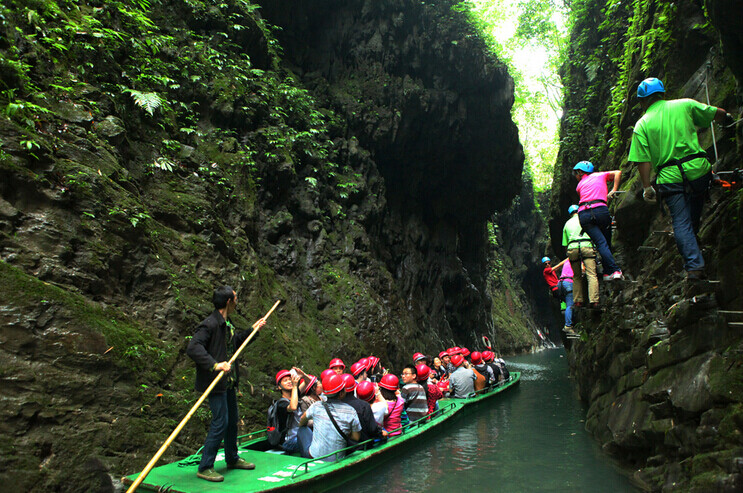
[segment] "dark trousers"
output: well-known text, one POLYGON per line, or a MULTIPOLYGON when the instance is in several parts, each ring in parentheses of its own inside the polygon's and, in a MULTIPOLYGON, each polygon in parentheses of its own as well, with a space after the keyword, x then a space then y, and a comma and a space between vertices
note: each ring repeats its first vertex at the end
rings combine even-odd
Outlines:
POLYGON ((703 205, 707 197, 709 184, 711 180, 711 173, 707 173, 701 177, 690 181, 686 185, 679 183, 658 185, 659 192, 666 204, 671 214, 675 240, 679 251, 684 261, 685 271, 702 270, 705 265, 696 237, 699 230, 703 205))
POLYGON ((312 458, 309 452, 309 448, 312 442, 313 434, 313 430, 306 426, 298 427, 297 438, 300 453, 302 457, 307 458, 312 458))
POLYGON ((611 234, 611 217, 607 206, 600 206, 578 212, 580 224, 583 230, 591 239, 600 254, 604 268, 604 275, 608 275, 620 270, 610 250, 611 234))
POLYGON ((237 432, 238 410, 235 389, 229 389, 222 393, 210 394, 208 398, 212 416, 211 425, 204 444, 201 461, 198 468, 200 472, 213 467, 220 444, 224 438, 225 461, 229 464, 234 464, 239 458, 237 451, 237 432))

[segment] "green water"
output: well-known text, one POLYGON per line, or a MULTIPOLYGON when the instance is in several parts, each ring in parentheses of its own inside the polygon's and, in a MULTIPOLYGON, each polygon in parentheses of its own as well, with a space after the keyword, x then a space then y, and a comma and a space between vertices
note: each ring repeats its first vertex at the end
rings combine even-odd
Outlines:
POLYGON ((429 491, 473 493, 477 491, 491 491, 520 493, 545 492, 636 492, 626 477, 601 451, 598 445, 584 429, 585 410, 575 396, 564 352, 561 348, 508 359, 509 368, 523 373, 520 385, 456 421, 454 425, 435 436, 429 435, 407 454, 393 459, 359 479, 341 486, 336 492, 425 492, 429 491))

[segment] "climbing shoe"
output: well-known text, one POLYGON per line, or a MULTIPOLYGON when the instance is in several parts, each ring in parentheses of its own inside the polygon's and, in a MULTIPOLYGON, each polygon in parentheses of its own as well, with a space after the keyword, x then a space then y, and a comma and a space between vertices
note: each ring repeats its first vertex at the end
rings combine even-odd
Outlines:
POLYGON ((248 462, 241 458, 238 458, 237 462, 233 464, 227 464, 228 469, 236 469, 251 470, 255 469, 255 464, 251 463, 248 462))
POLYGON ((220 482, 224 481, 224 477, 216 472, 212 467, 203 471, 197 471, 197 477, 211 482, 220 482))
POLYGON ((577 333, 573 330, 572 326, 564 326, 563 330, 564 330, 565 333, 570 335, 574 335, 577 333))
POLYGON ((696 281, 702 281, 707 279, 707 278, 704 271, 702 270, 690 270, 692 271, 687 271, 686 279, 693 282, 696 281))
POLYGON ((621 270, 620 270, 608 275, 603 275, 603 280, 606 281, 619 280, 623 280, 624 278, 623 274, 622 274, 621 270))

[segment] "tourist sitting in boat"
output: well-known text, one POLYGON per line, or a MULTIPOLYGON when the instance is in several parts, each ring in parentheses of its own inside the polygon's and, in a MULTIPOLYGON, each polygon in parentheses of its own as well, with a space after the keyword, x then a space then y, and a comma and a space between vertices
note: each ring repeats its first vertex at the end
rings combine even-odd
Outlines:
POLYGON ((456 354, 451 358, 453 366, 457 368, 449 377, 450 396, 456 398, 468 398, 475 390, 474 384, 476 379, 474 372, 469 367, 469 363, 460 354, 456 354))
POLYGON ((423 354, 419 352, 416 352, 413 356, 413 363, 416 367, 419 364, 424 363, 422 364, 427 364, 427 357, 423 354))
POLYGON ((324 458, 324 456, 343 449, 349 446, 349 440, 360 441, 361 424, 355 409, 341 400, 345 397, 345 383, 341 375, 333 374, 322 380, 323 392, 327 400, 314 403, 301 417, 299 422, 298 439, 302 456, 308 458, 323 458, 322 460, 330 462, 338 460, 345 456, 345 452, 339 452, 324 458), (314 426, 311 431, 307 426, 309 420, 314 420, 314 426))
POLYGON ((476 351, 471 353, 471 358, 474 369, 479 373, 485 377, 486 381, 486 385, 490 385, 495 384, 497 380, 492 368, 483 360, 482 353, 476 351))
POLYGON ((391 374, 386 374, 381 379, 379 385, 382 396, 387 402, 388 409, 388 413, 384 421, 384 428, 389 434, 389 436, 395 436, 400 434, 401 420, 405 402, 399 395, 398 389, 399 387, 399 379, 395 376, 391 374))
POLYGON ((330 362, 328 366, 329 369, 333 370, 336 374, 341 375, 345 370, 345 365, 341 359, 339 358, 333 358, 330 362))
POLYGON ((433 357, 433 365, 431 379, 437 382, 449 376, 445 366, 441 356, 446 354, 445 352, 441 352, 438 357, 433 357))
POLYGON ((508 380, 510 377, 510 373, 508 369, 506 367, 506 362, 499 356, 495 356, 494 361, 495 364, 500 368, 502 376, 503 376, 503 380, 508 380))
POLYGON ((300 385, 302 378, 295 368, 293 371, 285 370, 281 370, 277 373, 276 378, 277 387, 281 393, 281 397, 277 403, 276 414, 280 432, 284 439, 279 445, 283 450, 290 453, 299 450, 297 442, 297 435, 298 417, 296 413, 299 403, 300 385))
POLYGON ((436 410, 438 400, 443 398, 443 393, 436 383, 429 383, 428 381, 429 377, 432 372, 428 366, 424 364, 419 364, 416 368, 417 378, 418 382, 425 390, 427 402, 427 413, 429 414, 436 410))
POLYGON ((404 407, 410 422, 414 422, 428 414, 428 408, 426 392, 423 386, 418 383, 416 367, 412 365, 406 365, 401 373, 403 384, 400 394, 405 403, 404 407))
POLYGON ((451 375, 457 368, 451 363, 451 356, 453 355, 450 351, 452 350, 446 350, 441 357, 443 365, 447 375, 451 375))
MULTIPOLYGON (((307 375, 307 383, 303 393, 304 394, 300 399, 298 408, 296 412, 298 414, 297 421, 306 410, 313 404, 321 400, 323 390, 322 383, 315 376, 307 375)), ((311 419, 307 426, 312 429, 313 423, 311 419)))
POLYGON ((374 356, 369 356, 368 358, 367 375, 370 380, 374 382, 380 382, 383 375, 386 374, 386 370, 382 367, 380 363, 380 359, 374 356))
POLYGON ((367 374, 366 369, 369 361, 365 358, 362 359, 350 366, 350 372, 352 376, 353 376, 357 383, 367 380, 367 374))
POLYGON ((493 361, 495 356, 493 352, 489 350, 482 352, 483 360, 493 372, 495 378, 495 382, 497 383, 503 380, 503 376, 500 367, 493 361))
POLYGON ((356 410, 361 426, 361 443, 370 439, 380 439, 386 436, 386 432, 383 431, 382 427, 377 424, 370 404, 354 395, 357 385, 357 383, 351 374, 343 374, 346 395, 343 399, 344 402, 352 407, 356 410))
MULTIPOLYGON (((358 383, 356 390, 357 397, 369 403, 371 407, 375 420, 382 429, 384 428, 384 420, 389 412, 387 402, 382 395, 379 387, 369 380, 358 383)), ((385 437, 387 431, 383 431, 385 437)))

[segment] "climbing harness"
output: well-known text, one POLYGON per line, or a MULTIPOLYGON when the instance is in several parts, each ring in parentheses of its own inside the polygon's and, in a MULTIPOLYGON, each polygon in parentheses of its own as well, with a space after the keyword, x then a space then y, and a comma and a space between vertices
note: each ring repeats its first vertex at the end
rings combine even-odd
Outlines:
POLYGON ((608 205, 606 201, 601 199, 597 199, 595 200, 586 201, 582 202, 579 202, 579 206, 581 207, 595 204, 599 204, 608 205))

